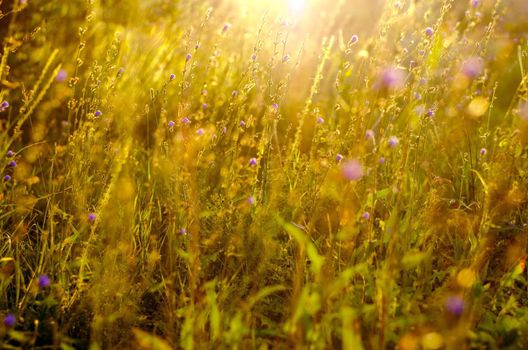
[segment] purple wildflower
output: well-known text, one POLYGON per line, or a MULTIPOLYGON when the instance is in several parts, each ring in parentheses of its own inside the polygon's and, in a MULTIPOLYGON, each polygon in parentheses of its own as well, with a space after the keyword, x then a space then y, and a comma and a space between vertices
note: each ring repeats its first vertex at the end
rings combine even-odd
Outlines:
POLYGON ((349 43, 350 45, 355 44, 359 41, 359 39, 358 35, 354 34, 355 35, 352 35, 349 43))
POLYGON ((253 159, 252 157, 249 161, 249 165, 252 166, 256 166, 257 164, 257 159, 253 157, 253 159))
POLYGON ((202 109, 204 110, 208 108, 208 104, 207 103, 203 103, 202 105, 202 109))
POLYGON ((182 118, 181 122, 184 124, 189 124, 190 122, 189 118, 187 117, 183 117, 185 118, 182 118))
POLYGON ((344 158, 341 154, 337 154, 335 159, 336 159, 337 162, 339 162, 344 158))
POLYGON ((169 77, 169 78, 171 81, 175 79, 175 74, 173 73, 171 73, 169 77))
POLYGON ((174 121, 170 120, 168 123, 168 125, 170 128, 174 127, 175 123, 174 121))
POLYGON ((485 156, 487 153, 487 149, 485 148, 481 148, 480 150, 480 154, 481 156, 485 156))
POLYGON ((282 61, 284 63, 289 61, 290 57, 290 56, 286 54, 286 55, 283 56, 282 61))
POLYGON ((88 221, 91 223, 93 223, 96 219, 96 214, 94 213, 89 213, 87 217, 88 221))
POLYGON ((189 52, 186 56, 186 62, 190 61, 192 57, 192 56, 189 52))
POLYGON ((347 179, 352 181, 359 180, 363 175, 363 168, 361 164, 356 160, 351 160, 347 162, 342 166, 342 175, 347 179))
POLYGON ((434 34, 434 29, 431 27, 427 27, 424 31, 425 34, 430 37, 434 34))
POLYGON ((243 120, 241 120, 239 124, 240 127, 244 128, 246 125, 245 121, 243 120))
POLYGON ((249 205, 253 205, 255 204, 255 200, 254 196, 249 196, 247 200, 247 202, 249 205))
POLYGON ((38 279, 38 286, 42 289, 49 287, 51 285, 51 281, 48 275, 42 274, 44 275, 40 275, 38 279))
POLYGON ((374 140, 375 134, 373 130, 370 129, 366 131, 365 136, 366 140, 374 140))
POLYGON ((279 106, 277 103, 273 103, 272 106, 273 109, 278 110, 279 106))
POLYGON ((8 150, 6 154, 6 156, 10 158, 11 157, 13 157, 15 153, 11 150, 8 150))
POLYGON ((370 218, 370 213, 367 211, 366 211, 362 214, 362 218, 368 221, 370 218))
POLYGON ((0 112, 1 112, 8 108, 9 107, 9 103, 7 101, 3 101, 0 106, 0 112))
POLYGON ((4 319, 4 324, 6 328, 12 328, 15 326, 16 322, 16 318, 14 314, 10 313, 6 315, 4 319))
POLYGON ((483 60, 479 57, 471 57, 464 61, 462 65, 462 73, 467 77, 472 79, 477 77, 477 76, 481 75, 484 69, 484 64, 483 60))
POLYGON ((232 93, 232 97, 234 98, 238 96, 238 91, 236 90, 235 89, 232 93))
POLYGON ((60 82, 64 82, 65 81, 67 77, 67 73, 66 70, 62 69, 60 69, 57 74, 56 77, 56 81, 60 82))
POLYGON ((254 63, 255 60, 256 62, 257 56, 254 52, 251 57, 251 59, 254 63))
POLYGON ((226 23, 225 23, 223 27, 222 31, 225 32, 230 29, 231 25, 232 24, 226 23))
POLYGON ((528 101, 525 101, 521 102, 518 108, 518 113, 520 118, 524 121, 528 122, 528 101))
POLYGON ((97 117, 98 117, 102 115, 102 112, 99 110, 98 110, 93 114, 97 117))
POLYGON ((179 231, 180 234, 183 235, 187 235, 187 230, 184 228, 180 228, 179 231))
POLYGON ((196 134, 200 136, 204 134, 204 130, 203 128, 199 128, 196 132, 196 134))
POLYGON ((385 164, 385 161, 386 163, 385 157, 381 156, 383 157, 380 157, 379 162, 381 165, 385 164))
POLYGON ((323 124, 324 123, 324 119, 322 117, 318 117, 317 120, 316 120, 318 124, 323 124))
POLYGON ((452 296, 446 299, 445 306, 446 310, 451 314, 455 316, 461 316, 464 311, 465 307, 465 303, 464 300, 457 296, 452 296))
POLYGON ((379 89, 395 90, 399 89, 403 87, 405 82, 405 74, 403 70, 391 67, 383 70, 376 84, 376 88, 379 89))
POLYGON ((11 180, 11 176, 7 174, 8 175, 5 175, 3 179, 4 179, 5 182, 7 182, 11 180))
POLYGON ((393 148, 397 147, 399 143, 399 139, 395 136, 390 136, 388 142, 389 146, 393 148))
POLYGON ((13 160, 9 162, 8 165, 9 167, 13 167, 12 168, 17 166, 17 165, 16 161, 13 160))
POLYGON ((472 6, 474 7, 478 7, 480 4, 480 0, 472 0, 471 3, 472 6))

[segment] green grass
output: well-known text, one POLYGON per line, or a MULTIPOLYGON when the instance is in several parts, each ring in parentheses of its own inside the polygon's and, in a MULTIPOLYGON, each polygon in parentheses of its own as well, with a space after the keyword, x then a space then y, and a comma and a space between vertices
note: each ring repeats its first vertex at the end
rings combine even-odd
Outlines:
POLYGON ((3 349, 402 349, 528 349, 528 286, 525 265, 528 244, 528 26, 525 19, 528 7, 523 0, 441 1, 310 1, 302 14, 288 15, 284 2, 221 0, 162 1, 116 0, 80 1, 0 0, 0 101, 9 102, 0 113, 0 150, 4 164, 0 192, 0 344, 3 349))

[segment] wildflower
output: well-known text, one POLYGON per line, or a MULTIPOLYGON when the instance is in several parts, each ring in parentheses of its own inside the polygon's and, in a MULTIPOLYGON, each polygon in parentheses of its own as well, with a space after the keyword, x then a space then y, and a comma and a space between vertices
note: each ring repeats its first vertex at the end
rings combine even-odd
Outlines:
POLYGON ((324 119, 322 117, 318 117, 317 120, 316 120, 318 124, 323 124, 324 123, 324 119))
POLYGON ((241 120, 239 124, 242 128, 246 126, 246 124, 244 120, 241 120))
POLYGON ((232 24, 226 23, 225 23, 223 27, 222 31, 225 32, 230 29, 231 25, 232 24))
POLYGON ((238 91, 236 90, 235 89, 232 93, 232 97, 234 98, 238 96, 238 91))
POLYGON ((3 101, 0 105, 0 112, 1 112, 5 110, 9 107, 9 103, 7 101, 3 101))
POLYGON ((208 104, 207 103, 203 103, 202 105, 202 109, 204 110, 208 108, 208 104))
POLYGON ((94 113, 95 117, 98 117, 102 115, 102 112, 99 110, 98 110, 94 113))
POLYGON ((125 69, 124 67, 120 67, 118 70, 117 75, 119 76, 123 74, 125 70, 125 69))
POLYGON ((467 77, 472 79, 477 77, 477 76, 481 75, 484 69, 484 64, 483 60, 479 57, 471 57, 464 61, 462 65, 462 73, 467 77))
POLYGON ((94 213, 89 213, 87 217, 88 221, 91 223, 93 223, 96 219, 96 214, 94 213))
POLYGON ((65 81, 67 77, 67 73, 66 70, 62 69, 60 69, 57 74, 56 77, 56 81, 60 82, 64 82, 65 81))
POLYGON ((17 165, 16 161, 13 160, 9 162, 8 165, 9 167, 13 167, 12 168, 17 166, 17 165))
POLYGON ((430 37, 434 34, 434 29, 430 27, 427 27, 424 31, 425 34, 430 37))
POLYGON ((341 154, 337 154, 336 157, 336 161, 339 162, 344 158, 341 154))
POLYGON ((464 300, 457 296, 452 296, 446 299, 445 306, 446 310, 451 314, 455 316, 459 316, 463 313, 465 308, 465 304, 464 300))
POLYGON ((480 154, 481 156, 485 156, 487 153, 487 152, 486 148, 481 148, 480 150, 480 154))
POLYGON ((390 67, 383 70, 375 86, 378 89, 395 90, 399 89, 403 87, 405 82, 405 74, 403 70, 395 68, 390 67))
POLYGON ((168 125, 170 128, 174 127, 175 123, 174 121, 170 120, 168 123, 168 125))
POLYGON ((521 119, 526 122, 528 122, 528 101, 525 101, 521 102, 518 108, 518 114, 521 119))
POLYGON ((429 108, 426 114, 428 117, 433 117, 434 115, 434 109, 430 108, 430 110, 429 108))
POLYGON ((13 157, 15 153, 11 150, 8 150, 6 154, 7 157, 13 157))
POLYGON ((382 156, 381 158, 380 156, 379 163, 380 164, 382 165, 385 164, 386 160, 385 161, 385 157, 382 156))
POLYGON ((183 235, 187 235, 187 230, 184 228, 180 228, 179 231, 180 234, 183 235))
POLYGON ((370 129, 366 131, 365 136, 366 140, 374 140, 375 134, 373 130, 370 129))
POLYGON ((286 54, 286 55, 283 56, 282 61, 284 63, 288 62, 290 58, 290 56, 286 54))
POLYGON ((252 157, 249 161, 249 165, 252 166, 256 166, 257 164, 257 159, 253 157, 253 159, 252 157))
POLYGON ((254 196, 249 196, 247 200, 247 202, 249 205, 253 205, 255 204, 255 200, 254 196))
POLYGON ((189 118, 185 117, 183 118, 182 118, 181 122, 184 124, 189 124, 190 122, 189 118))
POLYGON ((395 136, 391 136, 388 141, 389 146, 393 148, 397 147, 399 143, 399 139, 395 136))
POLYGON ((171 81, 175 79, 175 74, 173 73, 171 73, 169 77, 169 78, 171 81))
POLYGON ((362 214, 362 218, 368 221, 370 218, 370 213, 367 211, 366 211, 362 214))
POLYGON ((358 35, 354 34, 355 35, 352 35, 350 40, 349 43, 351 45, 356 44, 359 40, 359 39, 358 35))
POLYGON ((4 319, 4 323, 5 327, 9 328, 13 328, 15 326, 16 322, 16 318, 14 314, 10 313, 6 315, 4 319))
POLYGON ((44 275, 40 275, 38 279, 38 286, 42 289, 49 287, 51 283, 51 281, 48 275, 42 274, 44 275))
POLYGON ((253 62, 256 61, 257 56, 256 55, 254 52, 251 57, 251 58, 253 62))
POLYGON ((7 174, 7 175, 4 176, 4 181, 7 182, 11 180, 11 176, 7 174))
POLYGON ((224 125, 222 128, 222 132, 224 135, 227 131, 227 129, 224 125))
POLYGON ((186 56, 186 62, 190 61, 192 57, 192 56, 189 52, 186 56))
POLYGON ((204 130, 203 128, 199 128, 196 132, 196 134, 200 136, 204 134, 204 130))
POLYGON ((420 56, 424 56, 425 54, 425 50, 420 50, 419 53, 420 56))
POLYGON ((478 7, 480 4, 480 0, 471 0, 471 5, 474 7, 478 7))
POLYGON ((278 110, 279 106, 277 103, 273 103, 272 106, 273 109, 278 110))
POLYGON ((342 174, 346 179, 354 181, 355 180, 359 180, 363 175, 363 168, 361 164, 356 160, 350 160, 343 165, 342 170, 342 174))

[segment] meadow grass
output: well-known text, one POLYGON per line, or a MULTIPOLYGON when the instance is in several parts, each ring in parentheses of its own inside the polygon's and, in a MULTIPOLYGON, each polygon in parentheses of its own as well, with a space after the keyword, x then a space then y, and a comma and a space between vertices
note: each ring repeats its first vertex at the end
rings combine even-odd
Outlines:
POLYGON ((334 0, 294 1, 193 0, 185 1, 150 0, 0 0, 0 123, 0 153, 4 162, 0 190, 0 342, 2 349, 405 349, 528 349, 528 288, 525 264, 528 240, 528 6, 524 0, 334 0))

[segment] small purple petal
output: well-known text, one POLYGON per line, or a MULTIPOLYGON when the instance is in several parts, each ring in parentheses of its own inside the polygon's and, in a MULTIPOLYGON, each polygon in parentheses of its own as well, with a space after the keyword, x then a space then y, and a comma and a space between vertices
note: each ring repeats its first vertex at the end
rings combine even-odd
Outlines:
POLYGON ((399 139, 395 136, 391 136, 388 141, 389 146, 393 148, 397 147, 399 143, 399 139))
POLYGON ((448 298, 447 299, 445 303, 445 307, 448 312, 455 316, 461 316, 463 313, 465 308, 465 304, 464 300, 457 296, 452 296, 448 298))
POLYGON ((50 276, 45 275, 40 275, 38 279, 38 286, 42 289, 49 287, 51 285, 51 281, 49 277, 50 276))
POLYGON ((359 180, 362 176, 363 178, 363 168, 361 164, 356 160, 351 160, 347 162, 342 166, 342 175, 347 179, 352 181, 359 180))
POLYGON ((14 314, 10 313, 6 315, 4 319, 4 324, 6 328, 12 328, 15 326, 16 322, 16 317, 14 314))

